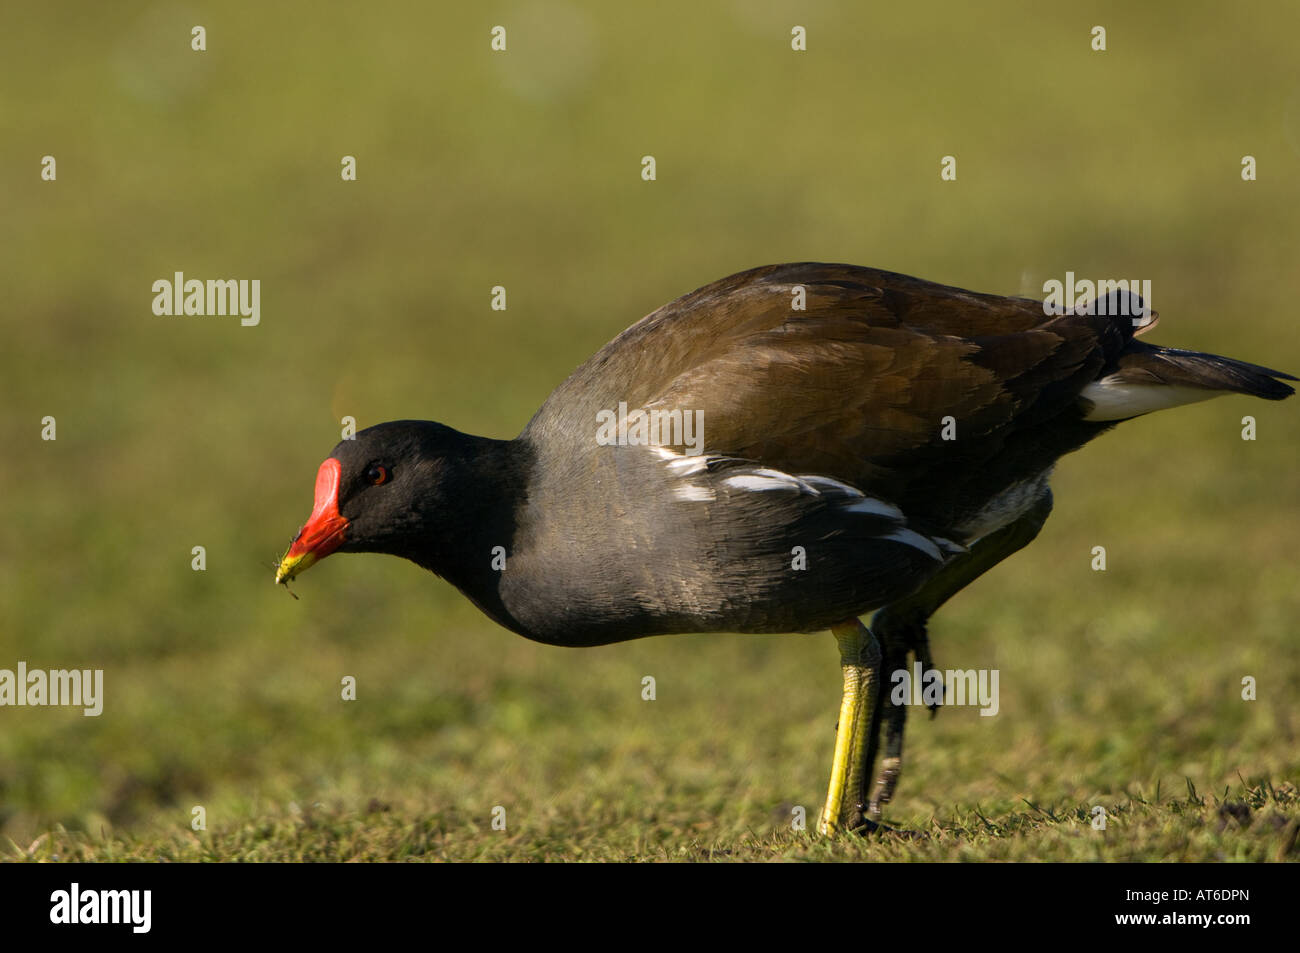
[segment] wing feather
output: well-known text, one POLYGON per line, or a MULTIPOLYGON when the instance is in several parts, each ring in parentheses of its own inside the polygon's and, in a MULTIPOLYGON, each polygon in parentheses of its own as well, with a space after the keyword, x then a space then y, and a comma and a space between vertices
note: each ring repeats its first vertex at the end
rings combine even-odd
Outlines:
POLYGON ((594 433, 597 411, 614 409, 623 401, 630 409, 704 411, 704 452, 755 460, 784 471, 825 475, 863 488, 890 481, 890 474, 936 459, 938 449, 955 459, 942 439, 946 418, 952 417, 971 463, 996 452, 1003 433, 1023 418, 1042 418, 1072 403, 1124 340, 1108 320, 1079 315, 1049 318, 1038 301, 979 294, 892 273, 849 265, 804 263, 763 267, 721 279, 660 308, 616 337, 558 388, 530 423, 527 432, 551 431, 553 441, 594 433), (791 309, 798 286, 804 289, 805 310, 791 309), (579 421, 560 420, 561 413, 579 415, 579 421))

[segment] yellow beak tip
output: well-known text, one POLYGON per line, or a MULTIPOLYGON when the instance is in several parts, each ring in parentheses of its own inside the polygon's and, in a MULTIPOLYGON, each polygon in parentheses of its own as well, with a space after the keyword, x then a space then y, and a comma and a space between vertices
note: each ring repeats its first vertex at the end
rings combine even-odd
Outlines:
POLYGON ((292 558, 287 554, 281 560, 276 572, 275 580, 276 584, 282 584, 292 580, 299 574, 309 568, 317 561, 315 555, 310 552, 306 552, 292 558))

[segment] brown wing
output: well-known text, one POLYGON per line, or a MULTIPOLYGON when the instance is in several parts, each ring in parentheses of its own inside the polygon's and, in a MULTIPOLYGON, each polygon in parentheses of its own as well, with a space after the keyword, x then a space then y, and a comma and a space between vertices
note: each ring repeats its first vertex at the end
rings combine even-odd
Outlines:
POLYGON ((922 466, 941 446, 944 417, 953 417, 960 440, 974 457, 996 451, 997 434, 1022 417, 1040 418, 1065 409, 1123 342, 1109 322, 1082 317, 1046 318, 1038 301, 978 294, 883 271, 846 265, 807 263, 762 267, 720 280, 664 306, 615 338, 558 388, 529 425, 529 430, 592 433, 596 412, 626 402, 630 409, 704 411, 704 451, 753 459, 788 472, 825 474, 863 487, 912 463, 922 466), (562 406, 580 415, 586 427, 563 426, 555 417, 562 406), (804 288, 805 310, 792 310, 796 285, 804 288))

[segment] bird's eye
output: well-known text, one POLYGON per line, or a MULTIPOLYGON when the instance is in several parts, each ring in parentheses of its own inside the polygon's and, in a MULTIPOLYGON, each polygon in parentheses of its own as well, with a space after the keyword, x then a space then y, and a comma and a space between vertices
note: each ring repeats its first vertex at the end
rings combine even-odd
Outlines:
POLYGON ((388 469, 381 465, 374 465, 367 470, 366 477, 367 481, 373 485, 381 485, 385 483, 389 480, 390 476, 388 469))

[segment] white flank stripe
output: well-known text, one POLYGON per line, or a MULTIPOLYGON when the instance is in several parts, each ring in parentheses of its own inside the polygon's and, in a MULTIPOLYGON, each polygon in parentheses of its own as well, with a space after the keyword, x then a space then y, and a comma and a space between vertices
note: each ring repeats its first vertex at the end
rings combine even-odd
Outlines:
POLYGON ((759 468, 753 471, 754 475, 776 479, 790 481, 799 492, 819 497, 819 491, 801 477, 781 471, 768 468, 759 468))
POLYGON ((897 520, 905 519, 901 509, 878 499, 864 497, 851 503, 843 504, 843 509, 847 512, 861 513, 881 516, 897 520))
POLYGON ((830 478, 819 476, 811 476, 803 475, 800 479, 813 487, 830 492, 855 497, 864 497, 864 493, 852 486, 830 478))
POLYGON ((691 484, 675 487, 673 494, 676 499, 684 501, 701 501, 706 502, 715 500, 715 495, 712 489, 691 484))
MULTIPOLYGON (((728 485, 740 489, 755 491, 762 491, 779 490, 800 492, 799 482, 783 474, 776 476, 762 476, 755 474, 728 477, 723 482, 728 485)), ((778 471, 766 471, 771 474, 778 471)))
POLYGON ((676 476, 686 476, 703 471, 707 468, 707 459, 701 456, 680 456, 667 462, 667 466, 676 476))
POLYGON ((896 541, 912 547, 926 553, 930 557, 938 561, 942 561, 943 557, 938 547, 929 539, 916 532, 906 528, 901 528, 886 536, 880 538, 896 541))
POLYGON ((757 468, 752 471, 754 475, 766 477, 774 479, 779 479, 798 482, 798 478, 792 476, 782 471, 769 468, 757 468))

